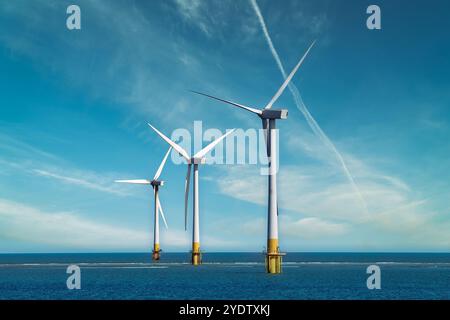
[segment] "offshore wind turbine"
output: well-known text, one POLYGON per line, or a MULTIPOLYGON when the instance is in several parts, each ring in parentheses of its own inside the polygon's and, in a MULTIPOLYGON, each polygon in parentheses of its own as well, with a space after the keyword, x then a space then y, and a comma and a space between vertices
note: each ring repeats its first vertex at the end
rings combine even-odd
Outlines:
POLYGON ((164 157, 154 176, 152 180, 141 179, 125 180, 117 180, 114 182, 123 183, 135 184, 146 185, 151 185, 153 189, 154 195, 154 239, 152 255, 152 259, 156 261, 160 259, 160 251, 161 253, 160 245, 159 222, 159 213, 163 220, 166 229, 168 229, 167 221, 166 220, 159 199, 159 187, 164 186, 164 181, 158 180, 161 174, 167 159, 172 147, 170 147, 164 157))
POLYGON ((191 157, 186 150, 174 142, 150 124, 148 124, 154 131, 186 160, 188 168, 187 169, 187 173, 185 181, 185 230, 187 230, 187 219, 188 199, 190 183, 191 168, 192 164, 194 166, 193 193, 193 224, 192 247, 192 254, 191 263, 194 265, 200 265, 202 262, 200 247, 200 235, 199 212, 199 176, 198 169, 200 164, 204 164, 206 161, 206 154, 210 151, 227 136, 232 133, 234 129, 229 131, 225 134, 215 140, 191 157))
POLYGON ((272 109, 273 105, 281 95, 295 74, 313 46, 315 42, 313 42, 278 90, 266 106, 262 109, 258 109, 203 93, 195 91, 192 92, 220 101, 245 110, 257 115, 261 118, 266 140, 267 154, 269 161, 268 192, 268 225, 267 238, 266 269, 268 273, 280 273, 282 257, 284 254, 279 251, 278 232, 278 212, 277 189, 277 157, 276 153, 277 149, 276 142, 276 120, 281 119, 287 119, 288 113, 288 109, 272 109))

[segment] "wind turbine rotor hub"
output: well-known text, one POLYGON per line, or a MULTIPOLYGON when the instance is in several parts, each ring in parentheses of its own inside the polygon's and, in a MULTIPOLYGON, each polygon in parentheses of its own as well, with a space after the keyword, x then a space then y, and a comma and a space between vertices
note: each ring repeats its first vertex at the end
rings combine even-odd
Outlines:
POLYGON ((152 180, 151 183, 152 186, 162 186, 164 185, 164 181, 156 180, 152 180))

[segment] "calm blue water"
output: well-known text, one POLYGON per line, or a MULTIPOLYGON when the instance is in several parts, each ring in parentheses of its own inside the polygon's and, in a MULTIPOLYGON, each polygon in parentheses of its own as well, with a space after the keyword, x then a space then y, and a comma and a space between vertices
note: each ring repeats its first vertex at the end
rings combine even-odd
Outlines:
POLYGON ((109 254, 0 254, 0 299, 450 299, 450 254, 370 253, 290 253, 285 257, 282 275, 269 275, 265 273, 262 253, 206 253, 203 258, 205 264, 197 268, 188 264, 189 255, 185 253, 164 253, 160 262, 153 263, 149 254, 131 253, 109 254), (77 264, 82 269, 81 290, 67 290, 66 285, 66 269, 69 264, 77 264), (366 269, 369 264, 377 264, 381 269, 381 290, 368 290, 366 286, 367 275, 366 269))

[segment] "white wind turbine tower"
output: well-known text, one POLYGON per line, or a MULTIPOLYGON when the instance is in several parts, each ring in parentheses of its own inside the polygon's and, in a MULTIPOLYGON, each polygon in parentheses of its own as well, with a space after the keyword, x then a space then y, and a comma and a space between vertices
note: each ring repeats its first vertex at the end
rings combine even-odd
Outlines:
POLYGON ((185 231, 187 228, 187 213, 189 189, 190 184, 191 166, 194 165, 193 207, 193 226, 192 249, 192 259, 191 261, 193 265, 200 265, 202 261, 200 248, 199 203, 199 180, 198 165, 204 164, 206 160, 205 156, 210 151, 227 136, 234 131, 234 129, 229 131, 225 134, 211 143, 191 157, 186 150, 174 142, 150 124, 148 124, 152 129, 187 161, 187 173, 185 183, 185 231))
POLYGON ((152 180, 141 179, 127 180, 117 180, 114 182, 124 183, 146 185, 151 185, 153 189, 154 195, 154 243, 153 247, 152 256, 153 260, 159 260, 161 251, 160 247, 159 224, 159 213, 162 218, 167 230, 168 226, 160 203, 159 198, 159 187, 164 185, 164 181, 158 180, 161 174, 167 159, 172 147, 170 147, 164 157, 152 180))
POLYGON ((268 201, 268 231, 267 242, 266 265, 267 272, 272 273, 281 273, 281 258, 283 254, 279 252, 278 239, 278 213, 277 190, 277 181, 276 177, 277 173, 277 157, 276 153, 277 149, 276 124, 276 119, 287 119, 288 114, 288 110, 284 109, 275 110, 271 108, 281 95, 306 57, 315 42, 313 42, 298 63, 287 77, 284 82, 270 101, 263 109, 252 108, 244 105, 195 91, 193 92, 240 108, 256 114, 261 118, 266 140, 267 154, 269 161, 268 201))

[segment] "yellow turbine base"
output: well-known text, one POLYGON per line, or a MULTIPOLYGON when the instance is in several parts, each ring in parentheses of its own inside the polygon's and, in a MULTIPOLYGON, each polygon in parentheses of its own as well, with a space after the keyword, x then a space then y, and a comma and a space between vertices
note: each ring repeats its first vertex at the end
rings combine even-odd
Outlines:
POLYGON ((192 249, 192 265, 198 266, 196 265, 201 265, 202 261, 201 253, 200 248, 200 243, 196 242, 193 242, 192 249))
POLYGON ((161 252, 159 244, 154 244, 154 250, 152 252, 152 259, 155 261, 160 260, 160 252, 161 252))
POLYGON ((278 244, 278 239, 270 239, 269 238, 267 247, 268 249, 266 255, 266 271, 271 274, 277 274, 281 273, 282 269, 281 267, 282 265, 282 255, 284 254, 280 254, 278 244))

